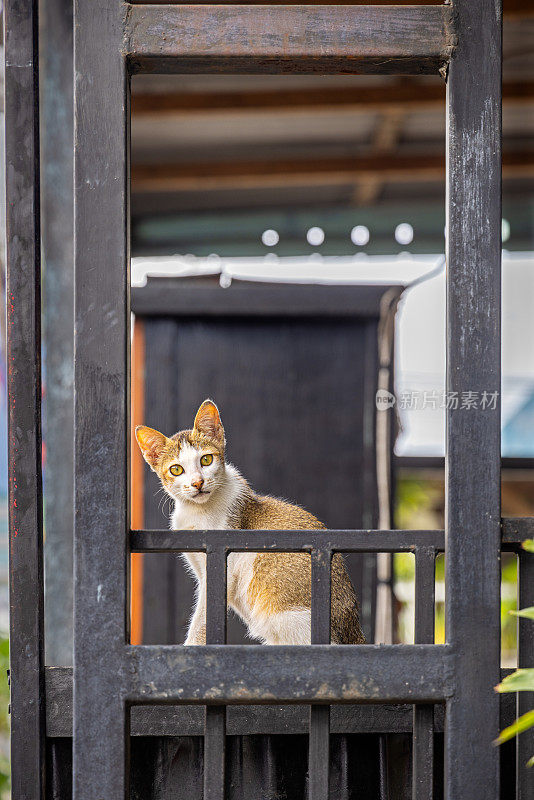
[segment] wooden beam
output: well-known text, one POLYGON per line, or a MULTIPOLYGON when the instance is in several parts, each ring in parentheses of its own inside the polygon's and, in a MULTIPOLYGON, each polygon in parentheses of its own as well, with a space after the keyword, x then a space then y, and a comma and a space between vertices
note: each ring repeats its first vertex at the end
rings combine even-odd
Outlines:
MULTIPOLYGON (((399 141, 406 114, 402 108, 394 107, 381 114, 374 132, 370 150, 370 154, 379 155, 388 155, 394 152, 399 141)), ((383 186, 383 179, 378 173, 373 176, 368 176, 356 184, 354 195, 354 206, 361 207, 374 205, 377 201, 383 186)))
MULTIPOLYGON (((132 191, 136 193, 151 192, 183 192, 300 186, 348 185, 365 180, 378 177, 383 183, 407 183, 445 180, 445 159, 441 155, 413 156, 372 154, 351 158, 322 158, 309 160, 247 161, 231 162, 167 164, 137 164, 132 167, 132 191)), ((534 177, 534 150, 525 152, 510 152, 503 157, 503 174, 507 177, 534 177)))
MULTIPOLYGON (((353 0, 349 5, 356 6, 360 6, 364 5, 373 6, 438 6, 443 5, 442 0, 353 0)), ((140 4, 145 5, 178 5, 187 4, 174 0, 130 0, 132 5, 140 4)), ((279 3, 268 0, 256 0, 248 4, 252 6, 273 5, 281 4, 286 5, 296 5, 296 3, 288 3, 287 0, 280 0, 279 3)), ((335 0, 329 5, 347 5, 346 0, 335 0)), ((320 4, 319 0, 310 0, 305 4, 310 5, 316 5, 320 4)), ((197 0, 197 5, 207 4, 210 0, 197 0)), ((220 0, 220 4, 234 4, 229 0, 220 0)))
MULTIPOLYGON (((379 86, 368 86, 324 87, 267 91, 142 93, 132 92, 132 113, 135 117, 179 114, 188 115, 222 112, 235 114, 262 112, 286 112, 290 114, 313 111, 317 113, 327 113, 340 109, 372 112, 398 108, 405 112, 445 107, 445 84, 424 84, 411 80, 404 80, 379 86)), ((534 81, 517 81, 503 84, 503 100, 507 106, 518 105, 534 101, 534 81)))
MULTIPOLYGON (((439 6, 444 4, 439 0, 352 0, 350 5, 355 6, 367 5, 378 6, 439 6)), ((534 14, 534 9, 531 0, 504 0, 503 5, 504 18, 532 17, 534 14)), ((177 4, 175 0, 131 0, 131 4, 141 3, 147 5, 157 4, 160 5, 166 5, 177 4)), ((288 0, 269 0, 269 5, 286 5, 288 0)), ((346 0, 331 0, 330 5, 346 5, 346 0)), ((307 0, 307 5, 316 5, 321 4, 321 0, 307 0)), ((204 4, 210 0, 197 0, 197 5, 204 4)), ((229 4, 232 0, 220 0, 220 4, 229 4)), ((249 4, 251 5, 264 5, 261 1, 249 4)))
POLYGON ((288 72, 317 73, 379 73, 410 74, 437 73, 447 67, 455 42, 452 27, 452 11, 450 6, 396 6, 268 5, 203 5, 183 6, 174 5, 131 5, 127 16, 124 52, 133 71, 143 70, 173 73, 194 72, 247 72, 278 73, 288 72))
POLYGON ((505 19, 512 19, 534 17, 534 5, 531 0, 504 0, 503 5, 503 15, 505 19))
POLYGON ((405 117, 403 110, 395 108, 384 113, 377 126, 373 135, 372 152, 376 154, 381 153, 383 154, 392 152, 396 148, 405 117))

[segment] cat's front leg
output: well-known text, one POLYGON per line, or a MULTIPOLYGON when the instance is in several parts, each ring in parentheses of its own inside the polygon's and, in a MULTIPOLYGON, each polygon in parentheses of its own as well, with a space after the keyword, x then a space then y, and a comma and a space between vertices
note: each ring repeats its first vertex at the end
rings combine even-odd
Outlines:
POLYGON ((195 609, 189 625, 188 633, 184 645, 206 645, 206 587, 205 578, 200 581, 195 609))

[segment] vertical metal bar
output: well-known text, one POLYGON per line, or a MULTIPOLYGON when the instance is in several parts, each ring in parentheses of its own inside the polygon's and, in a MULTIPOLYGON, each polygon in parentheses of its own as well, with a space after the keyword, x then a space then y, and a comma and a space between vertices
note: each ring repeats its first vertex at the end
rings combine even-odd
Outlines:
MULTIPOLYGON (((526 768, 526 762, 534 753, 534 729, 530 728, 516 739, 517 800, 531 800, 534 796, 534 768, 526 768)), ((534 594, 534 555, 521 550, 518 557, 518 598, 519 608, 531 606, 534 594)), ((531 667, 534 663, 534 638, 531 621, 518 618, 518 667, 523 668, 531 667)), ((530 693, 520 692, 517 695, 517 710, 518 716, 523 714, 532 709, 532 702, 530 693)))
POLYGON ((124 800, 129 796, 127 759, 129 741, 124 698, 126 679, 123 673, 124 648, 128 639, 129 583, 129 374, 130 320, 129 297, 129 80, 122 52, 126 5, 105 0, 75 0, 75 277, 75 562, 73 790, 74 800, 124 800))
MULTIPOLYGON (((329 792, 330 744, 330 706, 315 705, 310 707, 310 720, 308 770, 308 800, 328 800, 329 792)), ((311 644, 329 644, 331 623, 331 567, 332 555, 330 549, 312 550, 311 559, 311 644)))
POLYGON ((332 555, 330 549, 314 550, 311 555, 311 644, 330 644, 331 617, 331 567, 332 555))
POLYGON ((379 749, 379 800, 390 800, 389 787, 389 744, 387 734, 381 734, 378 741, 379 749))
POLYGON ((39 800, 44 797, 44 743, 45 739, 44 696, 42 518, 41 446, 40 236, 39 175, 38 30, 37 1, 7 0, 4 5, 5 37, 7 243, 7 359, 9 412, 8 417, 10 578, 11 752, 12 797, 16 800, 39 800))
POLYGON ((47 665, 72 665, 73 652, 73 519, 72 515, 74 486, 73 334, 74 330, 73 217, 73 67, 72 0, 40 0, 42 143, 42 227, 44 264, 43 275, 43 329, 46 346, 43 350, 46 391, 43 425, 46 453, 44 476, 45 534, 45 651, 47 665))
MULTIPOLYGON (((362 431, 363 437, 362 462, 362 482, 361 486, 362 506, 361 524, 363 529, 374 529, 378 527, 378 502, 376 456, 376 401, 378 362, 377 331, 376 319, 372 318, 365 322, 364 337, 364 352, 363 407, 362 431)), ((361 582, 358 588, 362 627, 369 642, 375 642, 375 635, 377 592, 377 554, 360 554, 361 565, 361 582)))
MULTIPOLYGON (((144 461, 140 451, 134 439, 136 426, 145 422, 144 408, 145 404, 144 388, 145 384, 145 328, 143 320, 136 318, 133 326, 131 358, 132 362, 131 397, 131 471, 130 482, 132 495, 131 514, 131 525, 134 530, 144 527, 144 503, 145 499, 144 484, 144 461)), ((143 643, 143 566, 144 554, 131 554, 131 620, 130 643, 136 645, 143 643)))
MULTIPOLYGON (((414 706, 413 725, 413 753, 412 794, 413 800, 433 800, 433 779, 434 709, 433 705, 414 706)), ((435 552, 433 548, 417 548, 415 555, 415 644, 434 643, 435 594, 435 552)))
POLYGON ((450 65, 448 80, 447 190, 448 254, 447 295, 447 392, 457 392, 458 407, 451 401, 447 412, 446 481, 446 617, 447 639, 455 655, 455 693, 447 705, 445 740, 445 800, 496 800, 499 796, 499 753, 492 743, 499 731, 499 699, 493 688, 499 679, 500 653, 500 353, 501 173, 501 3, 484 0, 454 0, 454 11, 458 41, 450 65), (464 401, 475 397, 477 408, 464 401))
MULTIPOLYGON (((206 706, 204 746, 204 800, 224 800, 225 792, 226 716, 226 706, 206 706)), ((206 553, 206 643, 224 645, 226 641, 227 599, 227 563, 225 550, 211 550, 206 553)))
POLYGON ((210 548, 206 554, 206 644, 225 644, 226 640, 227 614, 227 598, 226 579, 227 567, 225 550, 210 548))

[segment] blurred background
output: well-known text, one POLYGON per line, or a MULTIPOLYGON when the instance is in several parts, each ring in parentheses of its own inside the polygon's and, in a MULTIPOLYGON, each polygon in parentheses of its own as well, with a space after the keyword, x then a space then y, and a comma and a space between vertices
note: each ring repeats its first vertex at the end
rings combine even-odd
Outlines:
MULTIPOLYGON (((310 507, 331 527, 443 528, 444 524, 445 218, 445 83, 438 77, 144 75, 133 78, 131 110, 132 388, 132 418, 171 433, 191 424, 196 407, 208 393, 219 403, 227 426, 230 456, 260 491, 280 494, 310 507), (320 460, 343 475, 343 501, 321 488, 320 460), (377 409, 374 395, 379 387, 391 392, 396 401, 385 410, 377 409), (273 460, 272 441, 285 443, 281 459, 273 460)), ((41 99, 43 238, 43 330, 46 631, 47 664, 71 664, 72 568, 72 10, 64 0, 42 3, 41 99)), ((503 277, 502 492, 503 516, 534 514, 534 54, 534 9, 530 0, 505 0, 503 100, 503 277)), ((132 641, 180 641, 193 590, 177 558, 134 556, 132 564, 132 641)), ((351 565, 369 640, 413 642, 414 592, 413 557, 356 558, 351 565)), ((7 665, 7 523, 5 321, 1 315, 0 394, 0 669, 7 665)), ((132 526, 166 527, 153 480, 132 447, 132 526)), ((516 604, 516 557, 503 555, 502 612, 502 666, 515 666, 516 623, 508 613, 516 604)), ((436 642, 444 641, 444 568, 440 558, 436 570, 436 642)), ((7 715, 0 713, 0 772, 7 758, 7 715)), ((7 685, 0 678, 0 690, 7 705, 7 685)), ((4 285, 4 259, 1 247, 1 278, 4 285)), ((236 623, 231 636, 243 635, 236 623)))
MULTIPOLYGON (((384 291, 399 286, 392 347, 391 377, 397 402, 392 410, 392 437, 384 446, 391 449, 391 518, 396 527, 441 528, 444 524, 444 473, 445 270, 444 257, 445 197, 445 84, 438 78, 417 79, 350 76, 135 76, 132 86, 132 285, 132 304, 140 343, 145 325, 153 343, 153 315, 163 314, 158 296, 170 292, 179 279, 182 293, 197 287, 199 303, 216 303, 219 315, 227 301, 206 290, 219 284, 222 294, 253 282, 322 285, 325 299, 336 284, 357 295, 372 286, 384 291)), ((534 182, 534 62, 532 21, 505 19, 503 214, 503 514, 517 516, 533 513, 534 357, 532 350, 534 182)), ((391 635, 394 641, 413 641, 413 557, 399 555, 394 558, 391 635)), ((145 386, 145 414, 153 414, 148 425, 167 418, 171 429, 190 425, 195 401, 191 396, 181 405, 179 386, 173 395, 174 410, 162 411, 164 389, 151 378, 145 386)), ((503 664, 512 666, 515 656, 515 621, 507 613, 515 603, 515 556, 503 556, 503 664)), ((437 563, 436 641, 444 641, 443 559, 437 563)), ((212 363, 202 384, 184 351, 172 365, 211 391, 217 369, 212 363)), ((154 498, 156 483, 148 478, 144 507, 153 528, 164 518, 154 498)), ((349 367, 331 335, 332 357, 339 365, 338 386, 347 368, 357 372, 357 356, 349 367)), ((258 474, 260 490, 273 491, 276 480, 267 467, 258 474)), ((143 359, 157 357, 158 347, 154 342, 133 368, 151 370, 143 359)), ((177 339, 192 314, 183 308, 175 313, 182 321, 171 336, 177 339)), ((337 425, 326 400, 322 410, 325 425, 337 425)), ((239 403, 242 377, 233 375, 234 400, 239 403)), ((366 632, 376 638, 376 622, 384 640, 384 624, 375 619, 366 632)), ((375 440, 370 471, 376 474, 379 443, 375 440)), ((198 309, 196 323, 207 330, 206 310, 198 309)), ((381 303, 363 313, 375 314, 377 338, 381 303)), ((237 464, 249 473, 245 446, 237 464)), ((351 403, 350 396, 341 396, 332 407, 351 403)), ((253 356, 247 371, 261 373, 253 356)), ((263 396, 264 410, 269 418, 270 398, 263 396)), ((356 527, 342 518, 335 525, 356 527)), ((145 608, 145 622, 150 625, 150 608, 145 608)), ((378 385, 378 371, 369 379, 378 385)), ((336 512, 324 509, 331 521, 336 512)), ((292 500, 304 502, 302 492, 292 500)))

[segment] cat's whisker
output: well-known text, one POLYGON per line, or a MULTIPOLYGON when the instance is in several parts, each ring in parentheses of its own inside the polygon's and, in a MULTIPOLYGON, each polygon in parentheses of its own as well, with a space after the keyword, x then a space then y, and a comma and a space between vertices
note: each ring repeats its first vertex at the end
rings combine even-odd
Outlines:
POLYGON ((155 496, 161 492, 161 496, 158 502, 158 511, 165 515, 166 504, 170 502, 170 499, 167 493, 162 486, 156 491, 155 496))

